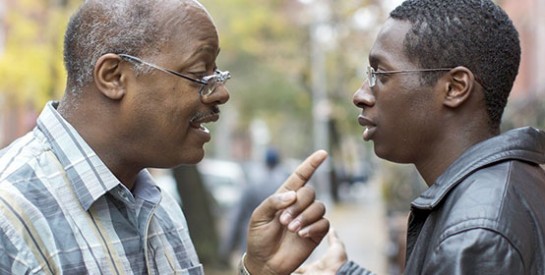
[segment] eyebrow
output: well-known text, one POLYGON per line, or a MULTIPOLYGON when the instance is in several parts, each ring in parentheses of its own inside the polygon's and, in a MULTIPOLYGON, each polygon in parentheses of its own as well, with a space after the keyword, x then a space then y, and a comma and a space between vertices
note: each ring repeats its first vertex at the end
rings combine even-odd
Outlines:
POLYGON ((205 52, 215 53, 219 52, 220 47, 216 48, 219 50, 216 52, 214 52, 214 49, 215 47, 208 45, 204 45, 198 48, 196 48, 196 53, 205 52))
POLYGON ((369 59, 368 61, 370 66, 372 66, 376 65, 381 62, 382 58, 379 56, 375 54, 370 54, 368 58, 369 59))
POLYGON ((387 67, 391 65, 390 64, 384 56, 379 53, 370 53, 369 58, 368 56, 369 61, 369 65, 376 68, 378 65, 379 64, 380 64, 387 67))

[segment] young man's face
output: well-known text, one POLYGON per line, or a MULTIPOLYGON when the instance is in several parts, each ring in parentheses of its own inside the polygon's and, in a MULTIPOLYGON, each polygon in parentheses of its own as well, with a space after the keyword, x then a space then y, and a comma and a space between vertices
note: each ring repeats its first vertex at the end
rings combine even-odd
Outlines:
MULTIPOLYGON (((438 101, 441 93, 434 93, 433 87, 424 86, 421 82, 419 73, 405 73, 401 74, 377 75, 375 85, 371 88, 366 80, 353 96, 353 103, 363 110, 358 119, 360 124, 364 127, 363 140, 373 140, 375 152, 381 158, 400 163, 415 163, 418 159, 426 156, 430 151, 434 140, 437 121, 434 117, 440 107, 438 101)), ((408 59, 403 48, 404 39, 411 26, 410 22, 388 19, 381 30, 369 54, 369 65, 377 72, 421 69, 408 59)))

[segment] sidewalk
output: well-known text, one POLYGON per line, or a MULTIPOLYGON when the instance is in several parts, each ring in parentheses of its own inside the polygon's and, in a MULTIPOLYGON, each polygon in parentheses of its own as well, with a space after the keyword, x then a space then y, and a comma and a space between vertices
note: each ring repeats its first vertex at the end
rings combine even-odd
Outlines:
MULTIPOLYGON (((344 242, 348 255, 349 259, 370 270, 376 274, 383 275, 387 274, 387 251, 388 231, 386 225, 385 211, 380 196, 380 185, 375 181, 371 181, 366 184, 362 184, 354 186, 348 190, 343 190, 341 197, 341 202, 337 204, 330 202, 326 202, 327 211, 326 216, 331 221, 331 226, 335 228, 340 239, 344 242)), ((325 253, 325 249, 327 249, 327 241, 324 240, 308 260, 313 261, 325 253)))
MULTIPOLYGON (((339 237, 344 243, 349 259, 368 269, 378 275, 389 275, 387 263, 388 235, 388 229, 386 223, 385 209, 380 197, 380 182, 372 180, 365 184, 356 185, 349 189, 345 189, 340 192, 341 202, 336 204, 328 199, 318 198, 326 204, 327 211, 325 216, 330 220, 331 226, 335 228, 339 237)), ((235 257, 231 268, 217 270, 209 266, 205 267, 206 275, 219 275, 236 274, 235 268, 238 263, 239 257, 235 257)), ((306 262, 310 263, 318 259, 324 255, 328 245, 325 238, 306 262)))

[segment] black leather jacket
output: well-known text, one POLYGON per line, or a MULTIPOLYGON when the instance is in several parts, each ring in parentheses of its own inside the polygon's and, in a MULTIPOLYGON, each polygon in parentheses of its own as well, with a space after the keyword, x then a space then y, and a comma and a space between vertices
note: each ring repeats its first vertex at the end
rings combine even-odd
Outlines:
MULTIPOLYGON (((470 148, 443 173, 433 185, 412 202, 407 239, 407 252, 405 274, 545 274, 545 172, 539 165, 545 163, 545 132, 528 127, 513 130, 475 145, 470 148)), ((347 263, 339 270, 339 274, 367 274, 363 268, 355 268, 353 263, 347 263)))

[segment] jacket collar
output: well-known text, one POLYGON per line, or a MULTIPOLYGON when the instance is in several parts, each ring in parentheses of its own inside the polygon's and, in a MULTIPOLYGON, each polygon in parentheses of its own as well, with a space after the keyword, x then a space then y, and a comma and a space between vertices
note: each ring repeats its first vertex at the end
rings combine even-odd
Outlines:
POLYGON ((510 159, 513 160, 520 160, 540 164, 545 163, 545 132, 531 127, 525 127, 512 130, 474 145, 464 152, 433 184, 416 199, 412 203, 412 207, 424 210, 430 210, 437 206, 446 195, 451 190, 466 177, 475 171, 490 164, 510 159))

